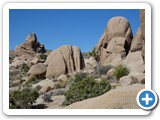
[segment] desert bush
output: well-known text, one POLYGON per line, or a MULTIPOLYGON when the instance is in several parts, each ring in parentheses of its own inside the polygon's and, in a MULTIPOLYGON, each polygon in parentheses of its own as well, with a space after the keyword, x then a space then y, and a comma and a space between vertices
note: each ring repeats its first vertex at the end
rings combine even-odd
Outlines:
POLYGON ((39 59, 46 61, 45 60, 47 59, 47 55, 45 54, 40 54, 39 59))
POLYGON ((86 73, 80 72, 74 75, 74 82, 78 82, 82 80, 87 77, 88 74, 86 73))
POLYGON ((9 62, 11 63, 15 57, 16 56, 10 55, 9 56, 9 62))
POLYGON ((89 98, 95 97, 101 95, 106 92, 110 90, 111 88, 111 86, 108 81, 104 79, 99 82, 95 81, 95 78, 91 77, 87 77, 89 76, 86 77, 81 80, 77 82, 74 82, 64 94, 65 96, 65 102, 64 100, 63 105, 68 105, 75 102, 83 100, 89 98))
POLYGON ((14 91, 9 93, 9 108, 12 109, 30 109, 32 104, 33 104, 33 102, 37 99, 39 95, 37 91, 35 89, 29 88, 25 88, 21 91, 14 91))
POLYGON ((21 67, 21 71, 24 73, 27 73, 29 70, 30 69, 28 65, 24 63, 23 63, 21 67))
POLYGON ((120 66, 119 64, 116 68, 115 66, 115 70, 114 73, 113 73, 117 80, 118 80, 122 77, 128 75, 130 71, 129 68, 120 64, 120 66))
POLYGON ((51 100, 51 95, 49 94, 44 94, 42 97, 42 99, 46 102, 50 102, 51 100))
POLYGON ((35 76, 31 76, 26 83, 27 84, 35 84, 39 82, 41 80, 39 79, 35 76))
POLYGON ((96 60, 97 61, 99 61, 99 53, 94 46, 93 49, 90 51, 88 53, 89 56, 93 56, 96 60))

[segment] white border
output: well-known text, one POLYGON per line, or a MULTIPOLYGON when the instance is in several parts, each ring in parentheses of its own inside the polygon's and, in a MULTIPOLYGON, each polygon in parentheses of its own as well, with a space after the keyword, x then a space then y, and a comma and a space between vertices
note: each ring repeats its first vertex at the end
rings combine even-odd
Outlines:
POLYGON ((8 3, 4 5, 3 10, 3 112, 7 115, 147 115, 151 112, 149 111, 145 111, 141 109, 9 109, 9 59, 9 9, 145 9, 145 89, 151 89, 151 7, 149 4, 145 3, 8 3))

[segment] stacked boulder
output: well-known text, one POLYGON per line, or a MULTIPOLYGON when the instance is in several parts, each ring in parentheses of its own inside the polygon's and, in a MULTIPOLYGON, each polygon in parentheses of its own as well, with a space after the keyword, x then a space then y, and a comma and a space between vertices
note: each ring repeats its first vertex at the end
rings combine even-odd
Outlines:
POLYGON ((105 66, 110 65, 114 67, 115 67, 120 64, 121 64, 128 67, 130 71, 130 74, 127 76, 122 77, 119 81, 121 82, 119 83, 126 84, 135 83, 137 82, 144 83, 145 79, 145 61, 144 63, 145 57, 145 12, 144 10, 140 10, 140 26, 137 31, 136 35, 133 38, 131 27, 127 19, 123 17, 114 17, 110 19, 108 23, 105 31, 99 41, 96 47, 96 49, 100 54, 99 59, 100 57, 100 64, 105 66))
POLYGON ((59 75, 71 73, 78 72, 85 67, 84 62, 84 60, 82 54, 80 50, 81 49, 76 46, 64 45, 53 51, 49 54, 44 64, 48 66, 47 69, 46 73, 46 77, 52 77, 59 76, 59 75))
POLYGON ((100 40, 96 48, 96 50, 100 52, 100 63, 103 65, 108 65, 108 64, 113 66, 117 66, 119 63, 123 61, 123 57, 124 59, 127 55, 129 51, 131 43, 133 37, 131 28, 129 23, 127 19, 123 17, 114 17, 109 20, 107 27, 105 31, 100 39, 100 40))

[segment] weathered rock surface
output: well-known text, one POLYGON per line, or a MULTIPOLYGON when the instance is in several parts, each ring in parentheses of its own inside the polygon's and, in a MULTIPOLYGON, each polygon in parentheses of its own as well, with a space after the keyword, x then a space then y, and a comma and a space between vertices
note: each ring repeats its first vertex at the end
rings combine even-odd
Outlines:
POLYGON ((124 62, 123 61, 123 65, 128 67, 130 69, 130 73, 134 72, 138 72, 143 73, 144 69, 144 64, 142 56, 142 52, 141 51, 137 51, 135 52, 130 52, 127 56, 124 62))
POLYGON ((84 58, 86 59, 84 59, 85 65, 86 70, 89 71, 91 70, 94 71, 94 66, 95 68, 97 64, 95 58, 91 56, 89 59, 84 58))
POLYGON ((49 54, 46 61, 45 62, 46 65, 48 65, 47 70, 46 77, 52 77, 57 76, 63 74, 73 73, 74 71, 78 71, 77 72, 85 67, 84 64, 84 60, 80 50, 78 47, 74 46, 73 47, 69 45, 64 45, 53 51, 49 54), (54 71, 53 69, 54 67, 54 71))
POLYGON ((113 68, 111 68, 107 73, 106 77, 108 81, 109 80, 115 80, 114 71, 116 70, 113 68))
POLYGON ((61 109, 65 107, 63 106, 62 105, 63 101, 65 100, 65 96, 63 95, 59 95, 57 96, 53 96, 52 98, 53 102, 51 102, 47 104, 45 104, 49 107, 46 109, 61 109))
POLYGON ((140 90, 144 89, 144 85, 130 85, 128 86, 120 86, 115 89, 111 90, 108 92, 100 96, 93 98, 92 98, 78 102, 72 104, 64 108, 69 109, 139 109, 139 107, 137 103, 136 98, 137 95, 140 90))
POLYGON ((68 79, 66 75, 61 75, 57 78, 58 82, 59 80, 66 81, 68 80, 66 79, 68 79))
POLYGON ((136 80, 139 84, 140 83, 144 84, 145 82, 145 74, 143 73, 134 72, 130 74, 129 74, 132 78, 132 80, 133 78, 135 82, 136 80))
POLYGON ((33 86, 31 87, 36 88, 39 86, 40 86, 40 88, 39 92, 42 93, 48 92, 50 90, 54 89, 55 87, 56 82, 53 82, 53 81, 49 79, 44 79, 46 80, 42 80, 36 84, 31 85, 33 86))
POLYGON ((105 43, 106 43, 108 44, 111 39, 115 37, 124 37, 127 41, 128 45, 130 45, 132 38, 132 31, 129 23, 127 19, 123 17, 114 17, 110 19, 107 25, 106 32, 105 43))
POLYGON ((109 65, 116 67, 118 65, 122 62, 122 58, 120 54, 116 54, 115 53, 108 55, 108 56, 103 64, 104 65, 106 66, 109 65))
POLYGON ((121 77, 119 81, 120 85, 124 85, 122 86, 134 84, 138 82, 137 80, 132 78, 132 77, 128 75, 129 76, 125 76, 121 77))
POLYGON ((51 87, 49 86, 43 86, 38 92, 40 95, 45 93, 51 90, 51 87))
POLYGON ((37 64, 32 66, 28 72, 27 74, 30 76, 37 76, 39 78, 44 78, 45 76, 46 71, 46 67, 43 63, 39 63, 37 64))
POLYGON ((143 43, 143 39, 141 37, 142 33, 141 32, 141 28, 139 27, 137 32, 133 39, 131 44, 131 48, 130 51, 133 52, 138 51, 142 51, 143 43))

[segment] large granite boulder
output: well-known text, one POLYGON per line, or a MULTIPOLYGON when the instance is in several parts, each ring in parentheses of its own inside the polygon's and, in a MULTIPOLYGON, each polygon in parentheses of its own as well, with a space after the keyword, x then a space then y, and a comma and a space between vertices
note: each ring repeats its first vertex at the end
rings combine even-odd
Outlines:
POLYGON ((43 63, 39 63, 34 65, 30 68, 30 69, 27 74, 30 76, 37 76, 39 78, 44 78, 46 73, 46 67, 43 63))
POLYGON ((75 46, 65 45, 64 45, 53 51, 49 54, 45 62, 45 63, 48 67, 47 68, 46 77, 51 77, 58 76, 64 74, 72 73, 74 72, 78 72, 85 67, 84 62, 84 61, 83 57, 79 48, 75 46))
POLYGON ((124 37, 126 40, 129 47, 132 39, 132 31, 129 23, 127 19, 123 17, 114 17, 110 19, 107 25, 106 32, 105 43, 106 43, 108 44, 111 39, 115 37, 124 37))

